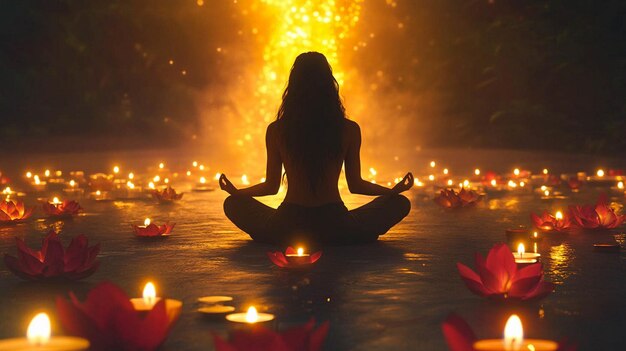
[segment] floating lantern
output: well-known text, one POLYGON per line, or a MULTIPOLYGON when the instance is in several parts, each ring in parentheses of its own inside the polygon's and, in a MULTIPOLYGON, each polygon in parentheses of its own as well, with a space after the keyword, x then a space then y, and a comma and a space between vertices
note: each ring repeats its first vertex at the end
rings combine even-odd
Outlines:
POLYGON ((140 226, 134 225, 132 226, 134 231, 137 236, 142 237, 165 237, 169 236, 171 232, 175 225, 175 223, 169 224, 171 223, 167 222, 160 226, 150 222, 152 221, 148 218, 145 218, 143 226, 139 225, 140 226))
POLYGON ((46 313, 38 313, 31 321, 27 330, 26 338, 17 338, 0 340, 0 351, 35 351, 39 350, 44 351, 74 351, 87 350, 90 345, 89 341, 85 339, 77 337, 61 336, 51 336, 51 325, 49 317, 46 313))
POLYGON ((6 200, 4 201, 0 201, 0 224, 13 224, 25 221, 27 219, 30 217, 34 208, 32 207, 26 208, 23 201, 13 200, 6 200))
POLYGON ((46 202, 42 204, 43 211, 50 217, 71 217, 77 215, 82 209, 78 202, 71 200, 65 200, 61 201, 55 196, 51 202, 46 202))
POLYGON ((479 194, 472 190, 466 190, 463 186, 458 193, 453 189, 444 189, 440 191, 439 195, 436 196, 434 200, 437 204, 444 208, 448 208, 451 209, 469 207, 476 205, 482 198, 479 194))
POLYGON ((556 351, 559 347, 558 343, 550 340, 534 339, 524 339, 523 327, 521 320, 517 315, 513 314, 508 319, 504 329, 504 339, 490 339, 478 340, 473 344, 473 348, 477 351, 519 351, 523 350, 544 351, 556 351))
POLYGON ((89 247, 86 235, 80 235, 72 239, 68 247, 64 248, 56 232, 50 231, 44 239, 40 250, 35 250, 28 248, 22 239, 16 237, 16 244, 18 251, 17 257, 8 255, 3 256, 6 267, 17 276, 26 280, 78 280, 83 279, 93 274, 99 268, 99 263, 96 259, 100 249, 100 244, 89 247))
POLYGON ((555 215, 551 215, 545 210, 540 217, 531 212, 531 219, 535 227, 543 231, 552 231, 565 232, 571 229, 572 223, 569 215, 563 214, 563 211, 556 211, 555 215))
POLYGON ((612 229, 620 226, 626 219, 626 215, 620 215, 610 206, 606 194, 601 194, 596 205, 582 205, 570 206, 570 210, 573 222, 582 229, 596 229, 601 230, 612 229))
POLYGON ((294 268, 307 267, 316 262, 321 257, 322 253, 321 251, 311 254, 305 253, 304 249, 300 247, 296 250, 293 249, 293 247, 288 247, 284 254, 278 251, 276 252, 268 252, 267 254, 270 260, 275 264, 280 267, 287 268, 294 268))
POLYGON ((496 244, 489 252, 486 259, 477 252, 475 263, 480 275, 461 263, 457 263, 457 268, 462 279, 470 291, 480 296, 500 300, 527 300, 543 298, 553 291, 555 285, 542 280, 543 274, 541 263, 529 264, 519 270, 512 253, 506 244, 496 244), (482 281, 482 276, 488 276, 493 278, 482 281))
POLYGON ((180 200, 183 196, 183 193, 177 193, 172 187, 168 186, 163 191, 159 191, 157 190, 153 191, 152 195, 158 202, 163 203, 171 203, 171 202, 180 200))

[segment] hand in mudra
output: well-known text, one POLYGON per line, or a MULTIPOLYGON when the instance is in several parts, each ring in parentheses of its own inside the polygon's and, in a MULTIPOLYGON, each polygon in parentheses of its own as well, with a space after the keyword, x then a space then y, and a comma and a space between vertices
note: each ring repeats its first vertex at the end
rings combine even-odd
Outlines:
POLYGON ((408 172, 403 178, 400 182, 399 182, 391 189, 393 194, 398 194, 405 191, 410 189, 414 184, 414 178, 411 172, 408 172))
POLYGON ((221 174, 219 178, 219 184, 221 189, 225 191, 231 195, 235 195, 236 194, 238 190, 226 176, 225 174, 221 174))

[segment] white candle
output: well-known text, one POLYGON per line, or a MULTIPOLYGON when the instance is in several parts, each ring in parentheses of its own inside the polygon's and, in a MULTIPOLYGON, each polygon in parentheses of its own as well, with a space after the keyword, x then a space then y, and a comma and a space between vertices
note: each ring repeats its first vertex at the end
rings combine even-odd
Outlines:
POLYGON ((76 337, 58 336, 51 336, 51 327, 49 317, 44 313, 39 313, 34 317, 29 325, 26 338, 16 338, 0 340, 0 351, 78 351, 88 349, 90 345, 88 340, 76 337))
POLYGON ((240 324, 255 325, 267 322, 274 320, 275 315, 267 313, 258 313, 257 309, 253 306, 250 306, 247 312, 243 313, 235 313, 227 315, 226 319, 231 322, 240 324))
POLYGON ((524 350, 547 351, 556 351, 559 345, 555 342, 550 340, 532 339, 524 339, 523 327, 520 318, 516 315, 511 315, 508 320, 505 326, 503 339, 486 339, 476 341, 473 346, 476 351, 520 351, 524 350))

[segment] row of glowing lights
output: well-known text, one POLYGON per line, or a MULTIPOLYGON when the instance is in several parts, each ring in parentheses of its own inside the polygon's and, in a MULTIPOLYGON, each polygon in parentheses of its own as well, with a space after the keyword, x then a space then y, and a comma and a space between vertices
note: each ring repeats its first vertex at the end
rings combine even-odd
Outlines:
MULTIPOLYGON (((523 324, 520 318, 516 314, 512 314, 508 319, 505 325, 503 339, 485 340, 482 342, 501 343, 505 350, 520 350, 524 340, 523 324)), ((45 313, 38 313, 31 321, 27 329, 27 339, 29 344, 39 347, 45 346, 51 340, 51 324, 49 316, 45 313)), ((260 318, 259 314, 254 306, 250 306, 245 314, 233 314, 228 320, 235 322, 244 322, 250 324, 254 324, 265 319, 260 318)), ((158 300, 156 296, 156 290, 153 284, 150 282, 146 284, 143 293, 143 301, 148 306, 153 306, 158 300)), ((527 347, 530 351, 535 349, 530 340, 527 347)))

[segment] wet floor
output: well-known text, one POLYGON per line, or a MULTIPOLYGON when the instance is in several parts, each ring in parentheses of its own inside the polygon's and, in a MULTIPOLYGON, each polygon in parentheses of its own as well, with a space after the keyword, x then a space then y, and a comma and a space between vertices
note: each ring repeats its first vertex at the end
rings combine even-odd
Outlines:
MULTIPOLYGON (((319 321, 331 321, 325 350, 445 350, 445 343, 439 326, 450 312, 459 313, 482 339, 499 337, 509 313, 521 314, 527 336, 559 340, 565 338, 575 341, 581 350, 626 350, 626 267, 624 254, 602 254, 591 251, 593 242, 617 241, 623 244, 626 237, 621 230, 605 233, 580 233, 564 235, 547 235, 538 245, 547 279, 557 284, 556 291, 544 300, 517 304, 494 303, 475 296, 466 289, 456 271, 455 263, 461 261, 473 267, 474 251, 487 252, 495 243, 505 241, 504 229, 530 223, 529 215, 532 211, 565 209, 568 204, 594 202, 601 191, 608 191, 614 201, 625 203, 624 194, 590 186, 577 193, 564 192, 565 198, 545 200, 530 192, 490 194, 478 207, 460 211, 445 211, 432 202, 432 195, 414 190, 405 193, 412 201, 412 209, 407 218, 387 233, 377 244, 324 249, 322 258, 308 271, 287 271, 274 266, 266 257, 266 252, 278 248, 254 243, 224 217, 222 210, 223 192, 187 192, 181 201, 172 205, 160 205, 150 201, 80 201, 86 213, 72 220, 57 222, 43 221, 40 209, 29 223, 0 228, 0 253, 15 254, 13 237, 23 237, 31 247, 38 245, 49 228, 61 229, 64 243, 77 234, 87 234, 90 243, 101 243, 100 270, 82 282, 50 285, 22 282, 0 264, 0 338, 22 335, 35 310, 46 309, 54 316, 54 298, 73 290, 81 296, 98 282, 109 279, 131 295, 139 296, 146 280, 153 280, 161 294, 184 301, 182 314, 162 350, 212 350, 211 332, 226 333, 228 326, 220 320, 207 320, 197 313, 196 298, 208 295, 229 295, 235 298, 234 305, 242 309, 252 304, 277 316, 276 327, 280 329, 315 318, 319 321), (169 220, 177 223, 172 236, 161 241, 145 241, 134 238, 130 225, 141 223, 147 216, 158 222, 169 220)), ((589 169, 596 166, 588 160, 572 157, 562 167, 589 169)), ((368 201, 367 197, 344 194, 344 200, 350 209, 368 201)), ((528 159, 527 168, 539 169, 545 165, 532 165, 533 154, 515 153, 528 159)), ((504 155, 495 163, 507 170, 511 158, 504 155)), ((270 204, 278 206, 280 196, 266 200, 270 204)), ((186 192, 191 185, 182 182, 177 188, 186 192)), ((69 158, 64 156, 57 162, 61 168, 69 158)), ((32 196, 26 202, 35 203, 32 196)))

